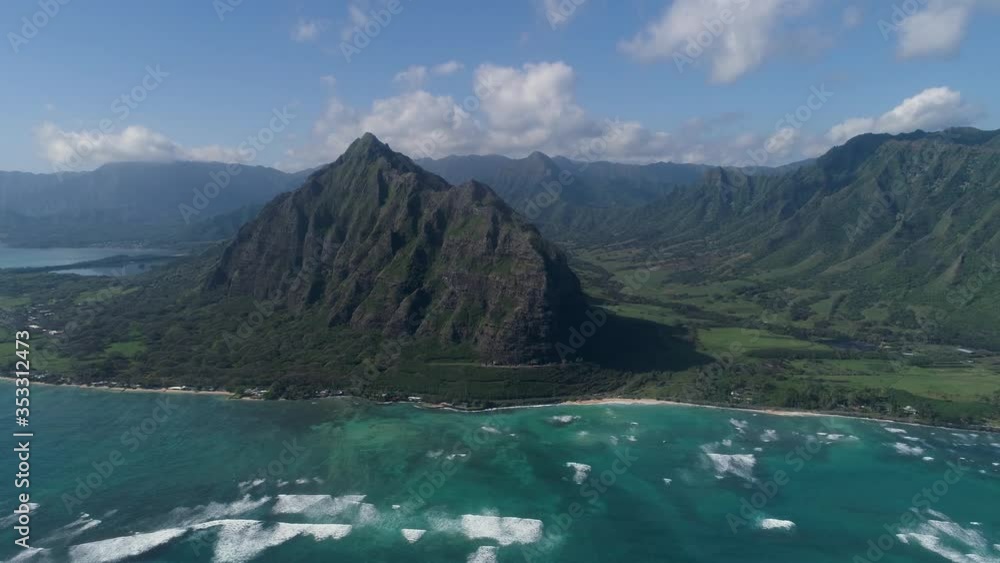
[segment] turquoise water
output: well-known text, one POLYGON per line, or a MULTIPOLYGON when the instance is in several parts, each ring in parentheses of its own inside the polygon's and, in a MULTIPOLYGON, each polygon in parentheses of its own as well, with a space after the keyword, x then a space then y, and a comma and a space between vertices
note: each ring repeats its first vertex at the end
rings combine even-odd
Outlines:
MULTIPOLYGON (((476 414, 424 411, 409 405, 381 406, 346 398, 313 402, 253 402, 184 394, 128 393, 33 386, 31 496, 38 504, 31 526, 32 553, 15 548, 9 516, 0 530, 0 559, 24 561, 171 561, 503 562, 524 561, 607 562, 842 562, 877 559, 885 562, 1000 561, 1000 435, 821 417, 782 417, 738 411, 668 406, 608 405, 549 407, 476 414), (870 549, 869 540, 883 543, 884 554, 870 549)), ((3 477, 4 512, 13 509, 12 478, 3 477)), ((12 449, 5 447, 1 465, 9 477, 15 472, 12 449)), ((0 396, 13 396, 13 385, 0 382, 0 396)))

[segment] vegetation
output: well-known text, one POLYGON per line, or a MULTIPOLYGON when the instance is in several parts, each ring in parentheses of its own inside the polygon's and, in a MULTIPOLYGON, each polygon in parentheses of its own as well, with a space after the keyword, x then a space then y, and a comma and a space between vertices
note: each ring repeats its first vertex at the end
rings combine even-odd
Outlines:
MULTIPOLYGON (((448 201, 463 212, 434 212, 444 229, 415 228, 411 220, 427 202, 363 163, 353 163, 371 200, 338 199, 327 214, 323 203, 301 207, 298 227, 284 231, 243 228, 240 245, 179 260, 171 267, 123 280, 0 271, 0 341, 9 341, 16 327, 39 324, 37 367, 47 378, 126 385, 219 388, 271 398, 304 398, 347 392, 384 401, 414 397, 475 407, 614 395, 730 405, 810 409, 951 424, 997 424, 1000 419, 1000 252, 998 192, 1000 178, 1000 135, 953 129, 944 133, 862 136, 816 160, 782 171, 711 170, 701 188, 677 186, 652 196, 637 189, 652 170, 590 168, 538 155, 506 164, 505 191, 529 198, 539 169, 575 170, 583 181, 538 220, 542 231, 561 241, 588 297, 587 316, 572 319, 558 359, 543 364, 496 366, 483 359, 479 340, 458 329, 448 338, 440 323, 425 331, 384 331, 383 305, 404 303, 399 287, 421 288, 421 295, 444 296, 458 271, 492 282, 473 287, 483 295, 447 308, 455 327, 491 327, 509 322, 521 308, 518 294, 502 287, 525 272, 523 260, 471 250, 504 227, 476 201, 448 201), (277 246, 274 253, 254 254, 257 249, 278 243, 273 231, 342 238, 358 249, 336 273, 313 270, 307 290, 292 298, 279 291, 300 263, 277 246), (595 206, 588 182, 627 183, 629 199, 595 206), (361 224, 381 206, 417 211, 361 224), (345 318, 334 313, 342 295, 360 296, 345 318)), ((256 215, 256 224, 292 225, 267 208, 224 219, 227 230, 256 215)), ((469 174, 461 159, 447 162, 451 174, 469 174)), ((547 269, 545 275, 563 285, 569 277, 547 269)), ((537 233, 524 240, 548 253, 537 233)))

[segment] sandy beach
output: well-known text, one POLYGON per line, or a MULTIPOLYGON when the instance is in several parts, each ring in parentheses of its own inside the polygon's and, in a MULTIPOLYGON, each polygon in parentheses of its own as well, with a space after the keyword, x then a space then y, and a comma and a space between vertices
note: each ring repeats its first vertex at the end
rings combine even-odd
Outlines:
MULTIPOLYGON (((156 389, 130 388, 99 386, 93 386, 84 384, 68 383, 63 384, 59 383, 50 383, 32 380, 30 385, 39 385, 51 387, 73 387, 73 388, 113 392, 130 393, 155 393, 178 394, 212 395, 223 396, 231 396, 232 393, 225 391, 202 391, 190 389, 178 389, 160 388, 156 389)), ((13 382, 15 378, 3 377, 2 379, 13 382)))

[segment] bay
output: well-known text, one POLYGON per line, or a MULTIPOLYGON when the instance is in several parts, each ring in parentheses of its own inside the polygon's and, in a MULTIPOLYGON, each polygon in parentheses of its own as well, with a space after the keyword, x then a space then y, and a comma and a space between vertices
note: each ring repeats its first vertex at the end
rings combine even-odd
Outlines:
MULTIPOLYGON (((169 256, 177 253, 168 250, 144 248, 102 247, 68 248, 61 247, 37 248, 6 247, 0 244, 0 270, 18 268, 34 268, 64 266, 109 258, 115 256, 169 256)), ((130 263, 115 267, 97 266, 58 271, 58 273, 92 276, 117 276, 138 274, 146 270, 150 265, 143 263, 130 263)))
MULTIPOLYGON (((791 562, 882 561, 886 562, 1000 561, 1000 435, 830 417, 793 417, 743 411, 678 406, 609 404, 515 409, 474 414, 420 409, 412 405, 378 405, 353 399, 294 402, 235 401, 208 395, 103 391, 66 387, 33 386, 32 390, 31 501, 39 503, 31 523, 32 553, 13 547, 13 437, 0 464, 4 469, 0 559, 24 561, 368 561, 791 562)), ((0 396, 15 396, 12 383, 2 381, 0 396)))

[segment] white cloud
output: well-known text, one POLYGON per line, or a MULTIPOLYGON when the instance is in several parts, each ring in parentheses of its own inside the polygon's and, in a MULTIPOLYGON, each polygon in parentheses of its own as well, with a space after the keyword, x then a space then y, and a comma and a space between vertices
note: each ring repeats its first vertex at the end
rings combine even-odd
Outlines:
POLYGON ((49 121, 36 128, 35 135, 41 156, 55 167, 77 170, 89 169, 109 162, 126 161, 165 161, 188 160, 232 162, 241 162, 245 160, 237 149, 216 145, 187 148, 173 141, 164 135, 142 126, 135 125, 127 127, 119 132, 102 133, 96 130, 64 131, 49 121))
POLYGON ((431 69, 431 72, 436 75, 449 75, 462 70, 465 66, 460 62, 455 60, 452 60, 436 65, 431 69))
POLYGON ((451 60, 429 68, 423 65, 412 65, 408 67, 394 76, 392 81, 410 90, 415 90, 423 88, 431 75, 439 76, 450 75, 464 68, 464 65, 457 61, 451 60))
POLYGON ((318 20, 308 20, 300 19, 292 31, 292 37, 293 41, 302 42, 312 41, 319 37, 324 25, 318 20))
MULTIPOLYGON (((502 154, 518 157, 536 150, 583 160, 602 159, 629 162, 657 161, 731 163, 747 160, 747 148, 763 146, 768 137, 749 133, 737 134, 732 129, 742 117, 731 113, 715 119, 690 120, 676 133, 652 130, 633 120, 610 120, 589 115, 577 102, 575 94, 575 75, 571 66, 561 62, 543 62, 515 67, 482 64, 474 70, 473 96, 457 99, 447 95, 435 95, 419 89, 376 100, 369 108, 359 110, 348 106, 337 94, 330 98, 324 113, 313 126, 315 141, 287 151, 284 168, 302 168, 335 160, 354 139, 366 131, 371 131, 394 148, 415 158, 427 156, 440 157, 452 154, 502 154)), ((798 145, 793 137, 777 136, 771 142, 776 152, 775 159, 795 156, 798 145)))
POLYGON ((898 133, 911 132, 918 129, 937 130, 955 126, 969 125, 983 115, 980 109, 964 101, 960 92, 946 87, 936 87, 927 89, 905 100, 892 109, 878 117, 857 117, 845 120, 831 128, 826 136, 829 142, 835 145, 840 144, 855 136, 865 133, 898 133))
POLYGON ((418 65, 411 65, 411 66, 395 75, 392 81, 409 89, 418 89, 423 87, 427 80, 428 76, 428 70, 426 66, 418 65))
POLYGON ((947 56, 957 52, 966 34, 968 25, 975 13, 980 10, 1000 8, 1000 0, 920 0, 918 4, 923 5, 922 9, 907 11, 903 9, 895 9, 890 19, 879 21, 879 27, 887 39, 892 31, 898 33, 898 55, 903 58, 947 56))
POLYGON ((954 53, 958 48, 965 34, 965 30, 975 3, 971 0, 930 0, 924 9, 905 18, 899 25, 899 34, 898 54, 904 58, 946 55, 954 53))
POLYGON ((814 4, 816 0, 676 0, 666 8, 661 17, 630 39, 619 42, 619 50, 643 61, 671 60, 681 70, 699 63, 703 57, 711 67, 710 76, 713 82, 726 83, 733 81, 762 64, 766 57, 774 53, 781 40, 780 24, 785 20, 802 15, 814 4))
POLYGON ((332 88, 336 85, 337 81, 334 75, 325 75, 320 77, 320 81, 327 87, 332 88))

